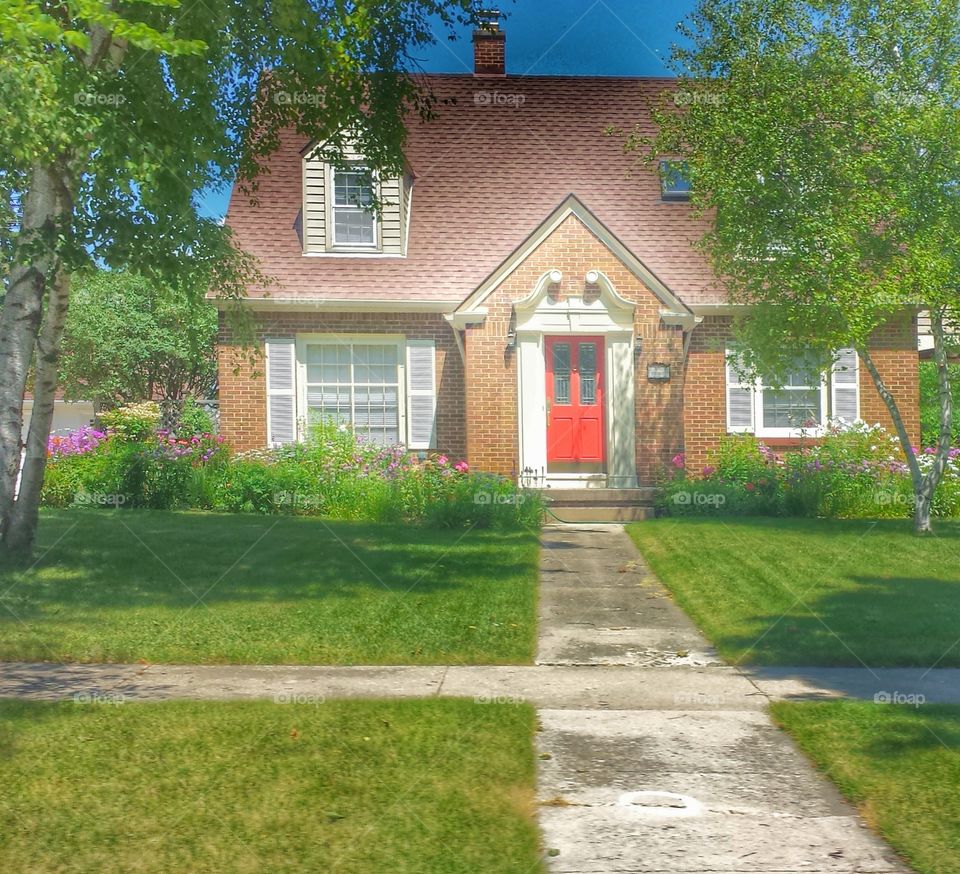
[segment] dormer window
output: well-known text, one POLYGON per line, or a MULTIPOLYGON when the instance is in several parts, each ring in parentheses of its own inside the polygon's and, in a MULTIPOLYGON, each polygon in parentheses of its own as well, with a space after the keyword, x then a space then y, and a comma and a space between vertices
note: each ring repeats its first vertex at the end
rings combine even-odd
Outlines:
POLYGON ((687 161, 664 160, 659 163, 659 169, 661 185, 661 196, 663 201, 677 202, 690 201, 691 187, 689 177, 687 161))
POLYGON ((311 149, 303 155, 302 173, 303 196, 300 232, 304 255, 340 258, 405 257, 412 192, 412 175, 390 175, 371 166, 356 149, 350 148, 340 158, 311 149))
POLYGON ((347 168, 332 168, 333 188, 334 196, 331 205, 333 233, 332 244, 337 247, 373 247, 377 246, 376 231, 376 216, 373 210, 373 181, 370 171, 364 167, 355 166, 347 168))

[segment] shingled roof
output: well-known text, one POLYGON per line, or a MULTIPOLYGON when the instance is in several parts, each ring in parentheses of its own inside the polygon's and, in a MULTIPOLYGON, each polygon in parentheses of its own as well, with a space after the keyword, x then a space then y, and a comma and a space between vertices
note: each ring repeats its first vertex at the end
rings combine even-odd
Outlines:
MULTIPOLYGON (((260 259, 262 270, 279 282, 269 293, 275 298, 313 298, 357 302, 363 299, 461 303, 572 193, 675 295, 690 306, 724 302, 704 256, 691 245, 706 230, 703 222, 692 218, 689 204, 662 202, 657 174, 623 153, 621 138, 605 135, 608 126, 650 125, 650 109, 674 80, 659 78, 549 77, 433 75, 425 77, 427 85, 441 101, 433 121, 411 120, 405 158, 415 178, 406 258, 312 257, 303 255, 296 224, 302 206, 301 152, 308 144, 299 136, 287 134, 271 161, 271 172, 260 179, 257 206, 235 188, 226 216, 239 244, 260 259)), ((262 289, 250 289, 251 298, 262 294, 262 289)))

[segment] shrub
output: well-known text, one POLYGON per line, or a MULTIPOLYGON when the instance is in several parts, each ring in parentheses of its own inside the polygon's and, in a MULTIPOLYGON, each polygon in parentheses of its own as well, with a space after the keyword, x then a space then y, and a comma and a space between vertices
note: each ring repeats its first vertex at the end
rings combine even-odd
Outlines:
POLYGON ((184 400, 175 429, 177 436, 186 438, 211 434, 214 430, 214 423, 211 416, 204 407, 197 403, 194 398, 189 397, 184 400))
MULTIPOLYGON (((912 481, 897 438, 885 432, 880 426, 856 425, 832 428, 821 440, 806 447, 779 454, 749 435, 723 439, 708 466, 696 474, 682 470, 665 484, 659 509, 670 515, 702 514, 815 516, 841 518, 895 518, 912 516, 914 504, 912 481)), ((944 516, 960 516, 960 449, 954 449, 944 479, 936 493, 933 513, 944 516)), ((922 468, 932 464, 934 449, 926 449, 917 456, 922 468)))
POLYGON ((99 414, 98 419, 105 429, 114 435, 130 440, 148 440, 159 425, 162 414, 158 403, 150 401, 144 403, 122 406, 99 414))
POLYGON ((539 524, 544 510, 538 496, 520 491, 507 479, 469 472, 467 465, 438 454, 419 459, 401 447, 384 447, 357 439, 350 430, 327 422, 314 428, 307 443, 229 456, 220 439, 208 434, 186 437, 155 428, 145 435, 141 426, 146 417, 119 411, 111 420, 119 429, 84 443, 84 452, 51 454, 42 500, 49 505, 64 506, 79 502, 161 509, 192 508, 231 512, 308 515, 347 520, 415 522, 441 527, 512 527, 539 524), (122 496, 116 501, 91 500, 92 496, 122 496))

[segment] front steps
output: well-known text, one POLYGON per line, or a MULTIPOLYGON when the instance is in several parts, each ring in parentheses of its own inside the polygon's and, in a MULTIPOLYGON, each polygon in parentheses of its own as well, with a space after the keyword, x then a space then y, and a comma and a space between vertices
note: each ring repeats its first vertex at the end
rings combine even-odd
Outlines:
POLYGON ((653 518, 655 514, 654 505, 657 489, 651 488, 546 488, 539 490, 547 505, 546 521, 559 521, 577 523, 604 522, 612 523, 631 522, 653 518))

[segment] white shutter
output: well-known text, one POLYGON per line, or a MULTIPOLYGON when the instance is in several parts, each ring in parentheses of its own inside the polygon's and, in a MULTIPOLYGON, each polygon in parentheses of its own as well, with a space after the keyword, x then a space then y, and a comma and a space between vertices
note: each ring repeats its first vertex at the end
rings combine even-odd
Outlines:
POLYGON ((268 442, 271 446, 293 443, 297 438, 295 393, 296 383, 296 367, 295 340, 291 338, 265 340, 266 358, 267 415, 268 442))
POLYGON ((754 432, 755 386, 748 382, 743 382, 734 365, 736 361, 736 353, 727 349, 726 358, 726 387, 727 409, 727 427, 729 432, 754 432))
POLYGON ((859 380, 858 357, 856 351, 848 348, 839 351, 833 367, 831 383, 832 391, 832 407, 831 416, 833 420, 842 420, 846 422, 854 422, 860 418, 859 403, 859 380))
POLYGON ((407 440, 408 448, 425 450, 435 448, 436 442, 435 426, 436 408, 435 342, 431 340, 408 340, 407 345, 407 440))

